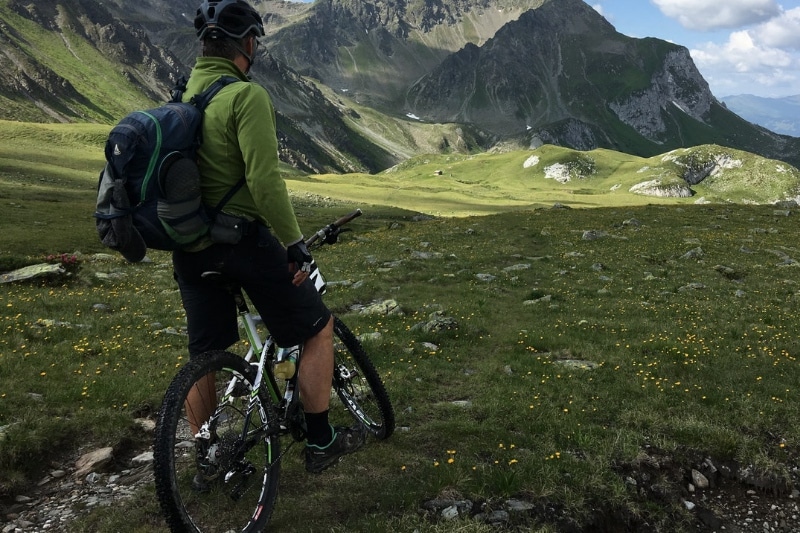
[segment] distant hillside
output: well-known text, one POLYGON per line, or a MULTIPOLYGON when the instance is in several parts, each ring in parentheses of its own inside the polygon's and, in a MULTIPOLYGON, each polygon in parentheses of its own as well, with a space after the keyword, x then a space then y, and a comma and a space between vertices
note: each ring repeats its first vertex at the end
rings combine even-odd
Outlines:
POLYGON ((781 98, 770 98, 760 97, 748 94, 725 96, 720 100, 733 112, 751 122, 757 124, 777 133, 800 138, 800 95, 781 98))
MULTIPOLYGON (((429 0, 422 2, 390 2, 386 0, 318 0, 311 3, 253 0, 267 22, 268 33, 251 76, 271 93, 278 114, 281 159, 308 173, 379 172, 420 153, 465 153, 517 149, 553 144, 581 150, 607 148, 646 157, 677 148, 708 144, 728 146, 800 166, 800 139, 780 135, 742 119, 714 98, 685 48, 656 39, 633 39, 620 34, 590 6, 581 0, 429 0)), ((189 72, 199 48, 192 26, 197 0, 138 0, 0 0, 0 119, 40 122, 93 122, 112 124, 127 112, 163 102, 174 79, 189 72)))
POLYGON ((656 39, 635 39, 620 34, 590 6, 580 0, 552 0, 508 23, 482 46, 469 46, 450 56, 435 69, 419 79, 408 91, 407 106, 414 115, 430 121, 471 122, 507 138, 517 138, 522 145, 557 144, 585 150, 602 147, 643 156, 651 156, 672 149, 700 144, 719 144, 757 153, 767 157, 796 162, 800 159, 785 149, 798 144, 747 122, 723 107, 714 97, 686 48, 656 39))
POLYGON ((111 121, 134 108, 148 105, 155 99, 162 99, 164 83, 168 83, 177 59, 164 49, 154 46, 149 40, 143 28, 115 19, 93 0, 75 0, 71 2, 5 0, 0 3, 0 108, 0 118, 38 122, 111 121))
MULTIPOLYGON (((482 149, 509 143, 518 148, 548 143, 586 150, 603 147, 649 157, 675 148, 706 144, 722 144, 800 165, 800 142, 749 123, 727 109, 715 98, 684 47, 656 39, 634 39, 618 33, 604 18, 582 0, 505 0, 491 4, 480 0, 426 2, 422 4, 356 0, 332 0, 310 4, 303 13, 277 14, 267 42, 274 56, 303 74, 314 77, 340 95, 393 117, 405 117, 427 123, 452 123, 472 128, 482 149)), ((264 5, 270 11, 275 4, 267 1, 264 5)), ((450 151, 454 146, 442 143, 450 151)))
POLYGON ((345 200, 354 197, 365 203, 409 208, 441 216, 479 215, 511 210, 553 206, 559 204, 570 207, 635 206, 655 203, 670 204, 739 203, 780 205, 794 208, 800 200, 800 170, 780 161, 766 159, 750 153, 714 145, 703 145, 644 158, 604 149, 581 151, 544 144, 537 149, 472 155, 455 154, 417 156, 377 175, 324 175, 311 178, 293 177, 289 185, 292 190, 345 200))

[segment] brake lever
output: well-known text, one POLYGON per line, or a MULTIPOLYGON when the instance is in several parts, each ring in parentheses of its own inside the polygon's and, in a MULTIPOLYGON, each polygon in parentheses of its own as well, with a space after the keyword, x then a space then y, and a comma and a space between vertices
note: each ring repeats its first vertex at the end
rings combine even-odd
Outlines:
POLYGON ((332 230, 326 237, 324 241, 327 244, 335 244, 338 240, 339 236, 342 232, 353 231, 349 228, 343 228, 339 227, 332 230))

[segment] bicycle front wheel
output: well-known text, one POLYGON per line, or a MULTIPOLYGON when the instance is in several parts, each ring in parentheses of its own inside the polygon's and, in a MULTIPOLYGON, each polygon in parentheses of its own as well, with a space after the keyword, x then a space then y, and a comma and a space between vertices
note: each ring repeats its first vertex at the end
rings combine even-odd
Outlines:
POLYGON ((178 372, 166 392, 158 418, 154 443, 154 471, 157 497, 172 532, 256 532, 264 529, 272 513, 277 495, 280 461, 279 435, 270 431, 273 405, 266 392, 254 390, 256 370, 239 356, 225 351, 216 351, 194 358, 178 372))
MULTIPOLYGON (((338 317, 334 317, 334 329, 335 337, 334 348, 334 373, 333 386, 336 396, 340 399, 345 412, 362 424, 372 436, 379 440, 387 439, 393 432, 395 425, 393 408, 383 382, 360 342, 343 322, 338 317)), ((346 418, 331 405, 330 415, 332 423, 339 424, 346 418)))

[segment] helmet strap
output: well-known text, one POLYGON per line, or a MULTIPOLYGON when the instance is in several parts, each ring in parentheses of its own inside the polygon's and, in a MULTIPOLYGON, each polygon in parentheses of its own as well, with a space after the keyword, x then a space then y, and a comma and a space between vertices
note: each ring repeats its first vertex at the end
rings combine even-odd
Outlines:
MULTIPOLYGON (((252 53, 248 53, 237 41, 234 45, 240 53, 246 58, 248 62, 248 66, 244 72, 245 75, 247 75, 255 62, 256 44, 252 44, 252 53)), ((250 42, 256 43, 255 37, 251 35, 250 38, 253 40, 250 42)))

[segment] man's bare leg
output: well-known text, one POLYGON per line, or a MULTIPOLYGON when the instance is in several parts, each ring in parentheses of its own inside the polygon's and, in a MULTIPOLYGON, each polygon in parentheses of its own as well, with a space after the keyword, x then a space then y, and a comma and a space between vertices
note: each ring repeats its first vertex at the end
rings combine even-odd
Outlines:
POLYGON ((188 394, 184 405, 193 436, 197 434, 202 424, 208 420, 216 408, 217 400, 215 386, 215 373, 210 373, 196 381, 188 394))
POLYGON ((298 383, 305 413, 321 413, 328 410, 329 406, 333 374, 334 359, 333 354, 333 318, 331 318, 327 325, 315 336, 307 340, 304 344, 299 368, 298 383))

